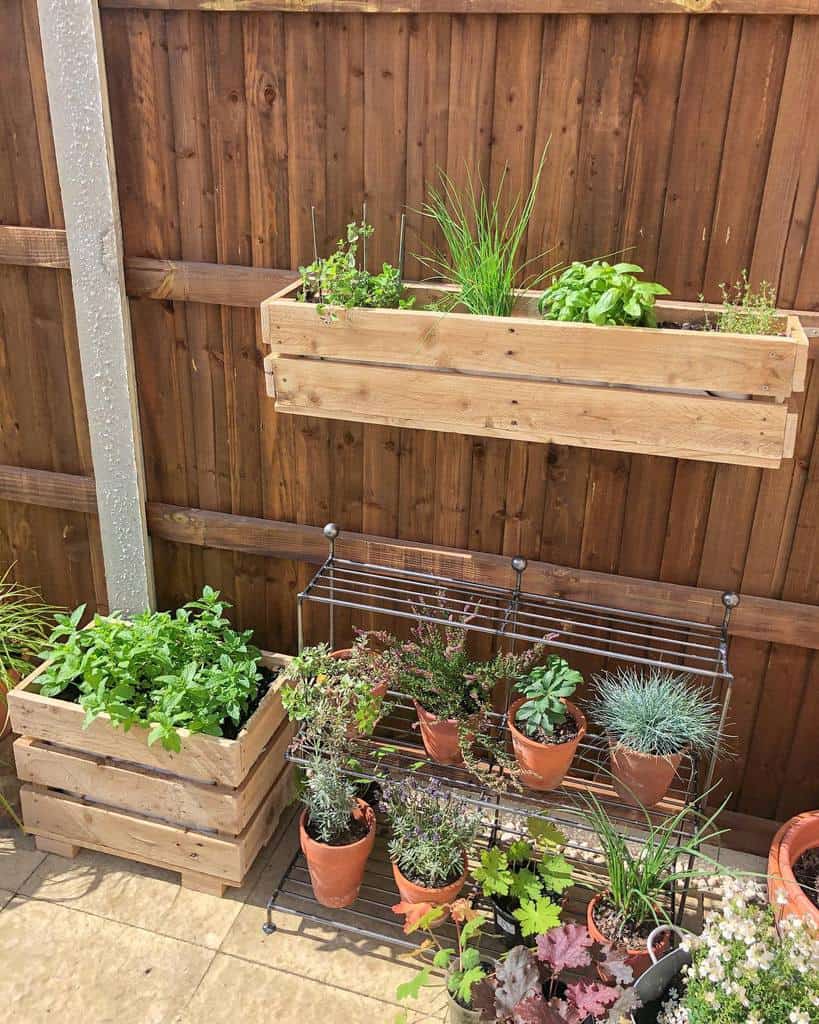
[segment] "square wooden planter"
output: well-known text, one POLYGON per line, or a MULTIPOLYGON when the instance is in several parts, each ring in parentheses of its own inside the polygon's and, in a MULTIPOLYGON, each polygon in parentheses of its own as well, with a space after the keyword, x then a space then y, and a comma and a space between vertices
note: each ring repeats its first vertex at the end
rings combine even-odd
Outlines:
MULTIPOLYGON (((267 389, 281 412, 366 422, 775 468, 792 455, 798 418, 787 401, 805 386, 808 346, 806 335, 795 317, 782 318, 782 335, 760 336, 661 328, 609 327, 545 321, 537 313, 538 292, 519 292, 513 317, 484 317, 458 312, 441 313, 420 308, 451 290, 444 287, 407 284, 419 308, 411 310, 340 309, 321 317, 315 305, 297 302, 297 282, 261 304, 263 336, 272 351, 265 361, 267 389)), ((703 306, 666 302, 657 304, 658 320, 686 321, 703 315, 703 306)))
MULTIPOLYGON (((38 679, 46 667, 42 665, 8 694, 12 730, 20 735, 14 746, 18 776, 25 783, 20 791, 24 829, 36 836, 38 848, 74 857, 80 848, 94 849, 180 872, 184 886, 221 895, 225 887, 241 885, 261 848, 268 839, 293 794, 292 773, 283 756, 293 733, 282 707, 277 679, 235 740, 180 731, 182 743, 179 754, 146 744, 148 730, 137 726, 124 733, 103 714, 83 731, 84 712, 77 704, 40 695, 38 679)), ((286 663, 287 656, 265 653, 262 662, 273 669, 286 663)))

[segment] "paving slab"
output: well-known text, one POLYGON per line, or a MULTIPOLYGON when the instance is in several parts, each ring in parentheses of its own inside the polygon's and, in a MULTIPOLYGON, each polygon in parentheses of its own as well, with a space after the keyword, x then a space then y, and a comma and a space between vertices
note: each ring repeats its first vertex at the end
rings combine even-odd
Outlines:
POLYGON ((16 826, 0 828, 0 888, 16 892, 24 883, 45 858, 45 854, 36 850, 33 837, 23 834, 16 826))
POLYGON ((3 970, 0 974, 0 1002, 6 1018, 19 1024, 52 1024, 55 1020, 88 1024, 165 1024, 186 1006, 215 955, 211 950, 40 900, 15 896, 0 913, 0 944, 3 950, 3 970))

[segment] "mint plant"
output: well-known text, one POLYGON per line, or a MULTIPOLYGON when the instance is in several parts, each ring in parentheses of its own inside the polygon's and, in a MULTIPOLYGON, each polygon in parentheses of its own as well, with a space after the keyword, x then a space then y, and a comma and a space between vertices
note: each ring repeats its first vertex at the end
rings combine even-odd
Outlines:
POLYGON ((85 728, 104 712, 115 726, 127 731, 134 725, 149 727, 148 745, 160 741, 167 750, 181 750, 180 728, 216 736, 236 733, 253 709, 262 677, 258 667, 261 652, 249 642, 253 631, 236 632, 222 613, 228 606, 211 587, 204 587, 202 597, 173 612, 145 612, 126 622, 116 613, 106 617, 96 615, 90 628, 79 628, 85 605, 68 615, 56 614, 57 624, 40 656, 51 661, 41 678, 40 694, 51 697, 63 695, 78 702, 85 710, 85 728))
POLYGON ((597 325, 618 325, 656 327, 654 305, 656 296, 668 294, 668 289, 660 284, 638 280, 634 275, 644 273, 637 264, 623 263, 612 265, 605 261, 598 260, 591 263, 573 262, 544 292, 539 301, 539 310, 544 319, 568 322, 585 322, 597 325))
POLYGON ((300 301, 316 302, 320 316, 326 316, 332 307, 352 308, 356 307, 402 309, 410 308, 414 303, 414 297, 405 298, 401 270, 387 263, 383 264, 380 273, 372 274, 359 264, 358 245, 373 233, 373 226, 363 221, 359 224, 354 222, 347 225, 346 238, 339 240, 336 249, 329 257, 317 259, 310 264, 299 268, 302 284, 298 297, 300 301))

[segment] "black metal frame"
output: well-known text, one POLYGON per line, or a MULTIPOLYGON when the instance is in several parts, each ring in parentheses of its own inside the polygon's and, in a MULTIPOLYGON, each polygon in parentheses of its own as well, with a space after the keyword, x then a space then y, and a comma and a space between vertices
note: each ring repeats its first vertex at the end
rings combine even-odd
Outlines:
MULTIPOLYGON (((720 625, 703 624, 670 617, 525 592, 521 586, 527 560, 518 557, 510 561, 514 584, 507 588, 410 569, 356 562, 336 556, 337 527, 328 523, 329 555, 298 598, 299 651, 303 646, 303 603, 308 600, 330 606, 329 641, 333 647, 335 607, 444 625, 485 634, 513 644, 546 642, 549 648, 598 655, 615 661, 667 668, 702 677, 722 703, 722 724, 726 718, 733 678, 727 664, 728 624, 739 597, 732 593, 723 594, 724 614, 720 625)), ((532 816, 550 819, 570 836, 564 855, 578 866, 587 866, 591 848, 582 835, 593 833, 582 817, 583 794, 598 792, 612 820, 637 841, 640 833, 693 801, 701 791, 701 767, 697 757, 685 756, 671 792, 659 807, 645 812, 621 800, 609 783, 607 744, 602 736, 586 735, 564 783, 552 794, 519 790, 487 753, 486 767, 496 775, 499 784, 489 787, 464 767, 443 766, 429 760, 416 734, 413 705, 401 694, 391 693, 392 712, 371 737, 354 740, 349 775, 368 781, 411 774, 432 776, 458 790, 464 799, 486 811, 488 843, 502 834, 520 834, 520 821, 532 816)), ((266 932, 275 930, 271 914, 275 909, 371 938, 411 948, 416 942, 396 936, 396 924, 383 916, 397 897, 391 886, 369 888, 369 895, 344 914, 320 907, 311 899, 301 856, 297 853, 268 904, 266 932)), ((689 891, 688 881, 670 895, 670 917, 681 921, 689 891)), ((303 737, 297 736, 286 756, 296 764, 306 764, 311 752, 303 737)), ((491 732, 502 744, 508 731, 506 710, 488 715, 491 732)), ((711 786, 718 750, 706 766, 704 788, 711 786)), ((691 832, 686 821, 674 837, 682 842, 691 832)))

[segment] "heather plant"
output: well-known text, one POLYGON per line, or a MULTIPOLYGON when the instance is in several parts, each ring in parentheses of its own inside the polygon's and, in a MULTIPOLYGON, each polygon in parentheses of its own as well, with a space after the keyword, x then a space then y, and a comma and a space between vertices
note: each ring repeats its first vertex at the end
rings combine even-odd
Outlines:
POLYGON ((812 921, 792 916, 785 918, 777 928, 773 913, 760 886, 751 880, 727 877, 721 881, 722 907, 708 913, 702 936, 686 938, 684 944, 691 952, 693 962, 685 971, 682 985, 670 992, 658 1017, 658 1024, 817 1024, 819 1020, 819 934, 812 921))
POLYGON ((358 246, 362 241, 366 253, 366 239, 373 234, 373 226, 363 221, 359 224, 354 222, 347 225, 346 237, 338 241, 336 249, 329 257, 316 259, 313 263, 299 268, 302 287, 298 295, 299 300, 317 302, 319 315, 325 316, 331 307, 400 308, 410 308, 415 299, 405 297, 401 270, 387 263, 383 264, 380 273, 372 274, 364 267, 365 258, 359 259, 358 246))
POLYGON ((418 260, 434 274, 457 287, 450 299, 438 303, 438 308, 449 309, 461 304, 469 313, 490 316, 510 316, 513 310, 516 282, 519 288, 535 288, 555 267, 540 273, 527 273, 527 268, 542 259, 543 253, 520 264, 519 257, 536 201, 548 148, 547 143, 533 177, 531 187, 525 196, 519 193, 507 204, 504 198, 508 168, 503 171, 494 197, 489 195, 485 185, 480 179, 476 182, 471 172, 467 172, 467 185, 463 195, 449 175, 441 172, 439 188, 432 188, 420 212, 433 220, 440 230, 444 240, 444 250, 430 255, 417 255, 418 260))
POLYGON ((593 956, 593 940, 584 925, 562 924, 537 937, 536 949, 516 945, 499 964, 493 976, 477 984, 473 991, 473 1006, 482 1012, 481 1021, 502 1021, 506 1024, 583 1024, 590 1016, 593 1020, 620 1024, 639 1003, 633 989, 629 988, 633 972, 620 956, 609 948, 598 957, 593 956), (564 972, 588 968, 598 962, 612 982, 606 983, 585 978, 569 982, 563 981, 564 972))
POLYGON ((583 676, 579 671, 572 669, 564 658, 553 654, 547 658, 545 664, 534 667, 528 673, 517 676, 514 686, 526 699, 515 714, 515 724, 523 733, 533 739, 553 734, 556 726, 563 724, 568 719, 564 700, 572 695, 577 687, 583 682, 583 676))
POLYGON ((705 754, 712 752, 720 741, 720 705, 706 696, 690 675, 655 667, 640 671, 631 666, 599 675, 595 699, 591 702, 591 714, 617 744, 647 755, 668 756, 688 750, 694 753, 705 754))
POLYGON ((769 335, 779 333, 778 325, 779 317, 776 310, 776 294, 774 286, 765 281, 761 282, 758 289, 752 288, 748 276, 747 270, 743 270, 739 278, 730 289, 724 283, 720 285, 723 299, 723 306, 716 318, 716 330, 726 332, 755 335, 769 335))
POLYGON ((167 750, 181 750, 180 728, 217 736, 237 731, 251 711, 263 677, 259 669, 260 651, 250 643, 252 631, 236 632, 222 613, 229 607, 211 587, 205 587, 202 596, 174 612, 145 612, 128 621, 117 613, 107 616, 95 615, 91 628, 80 628, 84 605, 69 615, 56 614, 57 624, 40 655, 51 662, 40 678, 42 696, 75 698, 85 711, 85 727, 105 712, 113 725, 126 731, 136 724, 149 728, 148 745, 159 740, 167 750))
POLYGON ((347 834, 356 804, 356 782, 345 773, 338 757, 325 750, 311 756, 306 766, 301 794, 301 801, 307 812, 307 822, 314 839, 325 844, 332 844, 347 834))
POLYGON ((610 264, 602 259, 589 263, 573 262, 544 292, 539 301, 539 310, 545 319, 567 322, 585 322, 597 325, 618 325, 656 327, 654 307, 656 295, 668 294, 668 289, 657 283, 638 280, 635 275, 644 272, 639 265, 627 263, 610 264))
POLYGON ((465 855, 475 842, 481 826, 481 813, 465 800, 433 778, 423 781, 408 776, 399 782, 389 782, 384 784, 381 808, 388 818, 391 828, 388 853, 405 877, 427 888, 437 888, 453 881, 463 872, 465 855))

